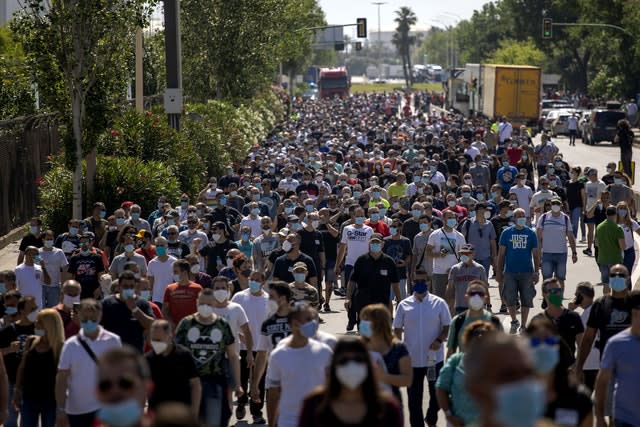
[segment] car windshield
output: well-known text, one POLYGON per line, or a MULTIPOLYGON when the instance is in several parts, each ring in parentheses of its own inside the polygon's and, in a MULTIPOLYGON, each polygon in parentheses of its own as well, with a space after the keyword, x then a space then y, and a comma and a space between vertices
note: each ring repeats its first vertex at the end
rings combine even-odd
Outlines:
POLYGON ((321 87, 325 89, 342 88, 346 88, 347 86, 347 78, 345 77, 339 77, 337 78, 325 78, 321 79, 320 83, 321 87))
POLYGON ((618 121, 625 118, 625 113, 617 111, 605 111, 596 113, 595 121, 597 127, 616 127, 618 121))

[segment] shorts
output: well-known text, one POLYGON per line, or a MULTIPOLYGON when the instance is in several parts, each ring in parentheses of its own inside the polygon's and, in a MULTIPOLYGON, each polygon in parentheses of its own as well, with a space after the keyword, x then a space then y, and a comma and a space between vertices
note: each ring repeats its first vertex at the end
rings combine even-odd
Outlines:
POLYGON ((542 273, 543 279, 551 278, 555 275, 558 280, 563 281, 566 279, 566 275, 567 253, 549 253, 543 252, 542 261, 542 273))
POLYGON ((533 281, 533 272, 512 273, 506 272, 504 274, 504 285, 503 294, 507 307, 513 307, 517 305, 519 295, 521 304, 524 307, 533 308, 533 299, 536 293, 533 281))
POLYGON ((446 289, 448 282, 448 274, 432 274, 432 293, 437 296, 446 300, 446 289))
POLYGON ((324 279, 325 283, 334 283, 336 279, 335 276, 334 268, 335 268, 336 261, 334 258, 333 260, 327 259, 326 262, 324 272, 325 270, 325 275, 324 279))
POLYGON ((590 218, 588 218, 585 214, 583 217, 583 222, 586 224, 595 224, 597 223, 597 219, 595 216, 595 215, 590 218))

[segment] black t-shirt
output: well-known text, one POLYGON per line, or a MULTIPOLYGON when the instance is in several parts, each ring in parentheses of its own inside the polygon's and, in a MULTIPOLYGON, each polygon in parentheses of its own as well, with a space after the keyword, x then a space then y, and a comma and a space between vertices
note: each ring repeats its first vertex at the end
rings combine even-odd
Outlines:
POLYGON ((19 246, 19 250, 23 252, 25 251, 27 247, 32 246, 39 248, 43 247, 43 240, 42 236, 38 237, 30 233, 27 233, 22 239, 19 246))
POLYGON ((274 278, 290 283, 294 281, 293 272, 292 274, 293 265, 298 262, 304 262, 307 267, 307 282, 312 278, 317 277, 317 273, 313 259, 304 253, 299 253, 299 255, 296 259, 292 260, 285 254, 276 259, 274 267, 273 276, 274 278))
POLYGON ((415 220, 414 218, 410 218, 403 223, 402 230, 402 236, 408 238, 412 242, 416 235, 420 232, 419 221, 415 220))
POLYGON ((163 402, 181 402, 188 405, 191 405, 191 391, 190 380, 198 377, 198 373, 194 360, 190 351, 184 347, 179 345, 174 345, 173 350, 167 355, 159 355, 152 351, 145 355, 150 368, 151 376, 154 386, 149 401, 149 407, 153 409, 163 402))
POLYGON ((220 270, 226 266, 226 258, 227 252, 231 249, 238 249, 236 243, 226 239, 223 243, 211 243, 199 250, 200 255, 207 257, 207 274, 212 277, 219 275, 218 266, 218 262, 222 263, 220 270))
POLYGON ((100 286, 99 281, 100 274, 105 271, 103 261, 101 256, 95 253, 90 253, 87 255, 77 254, 70 258, 69 263, 68 272, 74 275, 76 281, 78 281, 81 285, 81 298, 94 298, 94 291, 100 286))
MULTIPOLYGON (((326 224, 320 224, 318 230, 321 234, 323 243, 325 256, 326 260, 337 260, 337 248, 340 240, 340 236, 339 234, 334 238, 328 230, 328 229, 326 224)), ((338 224, 332 222, 332 226, 337 229, 339 228, 338 224)))
POLYGON ((57 366, 52 349, 44 352, 39 352, 32 346, 26 357, 23 376, 23 397, 32 401, 45 402, 55 404, 55 382, 57 370, 57 366))
POLYGON ((566 187, 567 201, 569 205, 569 209, 573 210, 574 208, 578 207, 582 207, 583 205, 581 194, 581 191, 584 187, 584 183, 577 181, 575 182, 567 182, 566 187))
POLYGON ((579 386, 572 386, 561 392, 556 394, 556 399, 547 403, 545 417, 559 425, 572 425, 577 426, 581 425, 585 418, 592 413, 592 407, 591 392, 585 387, 581 385, 579 386))
POLYGON ((394 260, 389 256, 383 253, 377 260, 369 253, 357 257, 350 280, 357 284, 357 299, 360 309, 366 305, 377 303, 388 304, 391 290, 391 284, 399 282, 397 271, 394 260))
POLYGON ((594 301, 587 324, 587 326, 598 330, 600 334, 597 344, 600 351, 603 352, 606 344, 609 338, 630 326, 631 320, 631 313, 625 302, 624 298, 614 298, 611 296, 603 296, 594 301))
POLYGON ((320 253, 324 251, 324 242, 321 234, 318 230, 309 231, 305 229, 300 229, 297 233, 301 238, 300 251, 309 256, 313 259, 316 267, 316 271, 319 271, 322 267, 320 260, 320 253))
POLYGON ((500 238, 500 236, 504 230, 505 229, 510 226, 512 222, 512 218, 502 218, 501 216, 497 215, 490 220, 493 225, 496 232, 497 241, 499 242, 500 238))
POLYGON ((20 350, 17 352, 4 355, 4 361, 10 385, 11 384, 15 384, 17 371, 23 355, 23 350, 28 336, 33 335, 35 324, 25 325, 21 325, 16 323, 12 323, 0 330, 0 348, 6 348, 10 346, 13 341, 20 341, 20 350))
POLYGON ((173 243, 167 243, 167 254, 176 258, 177 259, 184 259, 188 254, 189 256, 190 251, 189 247, 185 244, 181 242, 177 242, 173 243))
POLYGON ((271 345, 275 348, 279 341, 291 334, 291 329, 288 320, 288 316, 280 316, 276 313, 269 317, 262 323, 261 330, 261 335, 269 338, 271 345))
MULTIPOLYGON (((102 326, 107 330, 120 336, 123 343, 128 344, 142 352, 144 344, 144 328, 129 309, 124 301, 117 299, 114 295, 107 298, 102 301, 102 326)), ((155 317, 148 302, 140 298, 136 298, 136 305, 142 312, 148 316, 155 317)))
POLYGON ((569 347, 571 354, 575 354, 576 346, 576 336, 584 332, 584 327, 580 317, 578 314, 565 308, 558 318, 554 320, 548 315, 547 311, 538 314, 531 319, 532 320, 541 318, 545 318, 555 324, 559 335, 569 347))

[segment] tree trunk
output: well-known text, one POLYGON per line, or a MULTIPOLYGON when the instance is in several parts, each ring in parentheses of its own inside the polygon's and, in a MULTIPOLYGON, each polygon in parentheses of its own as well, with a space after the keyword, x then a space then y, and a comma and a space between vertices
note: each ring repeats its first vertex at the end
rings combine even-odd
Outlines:
POLYGON ((72 120, 73 136, 76 150, 75 155, 75 165, 73 177, 73 193, 72 216, 75 219, 82 219, 83 187, 82 163, 83 159, 82 140, 82 99, 80 94, 76 88, 72 93, 72 120))
POLYGON ((407 65, 409 80, 409 86, 413 86, 413 77, 411 61, 410 52, 410 47, 408 44, 406 51, 407 65))
POLYGON ((97 164, 97 155, 96 148, 93 148, 90 153, 86 156, 86 186, 88 198, 89 201, 92 200, 95 190, 95 180, 97 164))

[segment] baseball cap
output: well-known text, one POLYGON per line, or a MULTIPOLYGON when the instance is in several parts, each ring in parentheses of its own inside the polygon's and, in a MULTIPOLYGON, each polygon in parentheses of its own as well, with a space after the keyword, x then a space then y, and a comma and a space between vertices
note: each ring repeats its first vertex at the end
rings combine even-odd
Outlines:
POLYGON ((473 252, 475 249, 473 245, 471 244, 465 244, 463 245, 462 245, 459 251, 461 253, 465 252, 463 253, 473 252))
POLYGON ((383 240, 383 239, 382 235, 378 233, 374 233, 371 238, 370 241, 370 242, 377 241, 382 242, 383 240))
POLYGON ((306 264, 303 262, 299 261, 294 264, 292 270, 296 271, 294 270, 302 269, 306 271, 308 270, 306 264))

